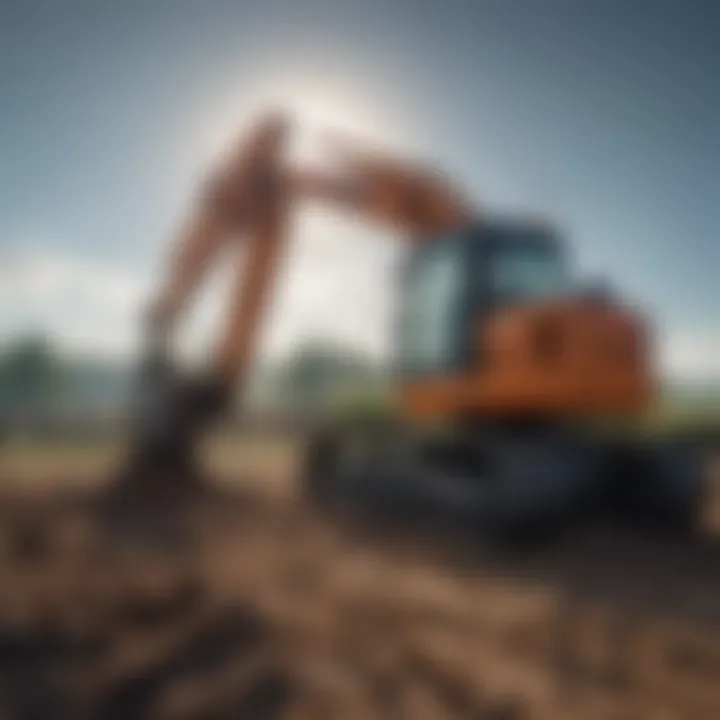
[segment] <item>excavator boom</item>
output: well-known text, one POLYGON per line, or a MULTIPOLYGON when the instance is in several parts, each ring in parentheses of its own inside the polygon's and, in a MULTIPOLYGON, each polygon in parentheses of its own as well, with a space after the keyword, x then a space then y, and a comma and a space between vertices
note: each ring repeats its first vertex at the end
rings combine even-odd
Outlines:
POLYGON ((462 224, 470 215, 470 207, 443 177, 436 173, 377 154, 360 152, 350 143, 336 144, 340 161, 337 167, 327 171, 311 170, 292 166, 284 156, 290 127, 286 118, 271 116, 258 123, 210 180, 188 224, 173 247, 167 280, 151 310, 152 328, 156 333, 165 337, 222 249, 242 235, 247 246, 247 256, 238 274, 225 329, 214 359, 218 373, 229 381, 241 381, 252 357, 265 298, 272 289, 276 265, 285 240, 288 215, 299 202, 320 202, 378 225, 392 227, 411 239, 435 236, 443 230, 462 224))
POLYGON ((190 455, 207 421, 218 413, 244 384, 254 356, 267 299, 273 291, 279 260, 286 242, 288 218, 299 202, 320 202, 374 224, 389 227, 414 240, 435 236, 468 221, 472 208, 442 175, 406 162, 359 150, 354 143, 335 140, 333 147, 337 161, 332 168, 322 171, 294 166, 286 157, 291 128, 287 117, 273 115, 261 119, 229 154, 210 178, 171 251, 166 279, 149 311, 145 366, 153 370, 159 392, 146 382, 144 392, 157 395, 161 400, 142 403, 144 416, 136 424, 134 464, 175 467, 176 458, 190 455), (241 238, 247 247, 243 257, 237 251, 238 265, 228 313, 206 377, 192 381, 175 379, 171 358, 174 330, 212 264, 241 238))

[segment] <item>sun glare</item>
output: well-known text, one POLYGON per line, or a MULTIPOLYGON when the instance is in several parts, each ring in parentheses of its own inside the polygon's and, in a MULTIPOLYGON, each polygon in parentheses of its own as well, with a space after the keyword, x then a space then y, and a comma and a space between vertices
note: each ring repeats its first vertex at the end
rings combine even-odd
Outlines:
POLYGON ((253 117, 270 109, 278 109, 286 112, 295 122, 290 153, 292 159, 309 163, 322 162, 324 155, 322 139, 326 132, 334 133, 373 147, 385 147, 409 138, 405 128, 401 133, 397 122, 388 116, 377 96, 366 88, 346 83, 339 85, 331 83, 329 78, 296 78, 266 79, 247 89, 239 97, 219 102, 210 122, 201 129, 200 151, 206 157, 219 154, 239 136, 253 117))

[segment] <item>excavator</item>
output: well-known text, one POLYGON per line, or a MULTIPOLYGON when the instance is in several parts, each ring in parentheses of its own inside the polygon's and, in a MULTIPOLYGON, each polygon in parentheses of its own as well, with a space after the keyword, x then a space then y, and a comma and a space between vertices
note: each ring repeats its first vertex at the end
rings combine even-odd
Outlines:
POLYGON ((584 287, 573 280, 562 238, 549 222, 535 218, 499 218, 479 208, 439 170, 335 139, 329 146, 333 160, 326 169, 303 167, 288 158, 294 122, 282 112, 262 116, 229 152, 206 183, 170 255, 166 278, 145 316, 145 342, 129 452, 122 474, 123 483, 142 487, 164 482, 179 494, 198 481, 198 447, 212 426, 243 394, 287 240, 289 219, 300 205, 316 202, 397 233, 405 244, 394 360, 399 419, 392 431, 361 432, 343 425, 324 427, 309 442, 301 477, 307 496, 325 503, 342 498, 374 497, 387 506, 445 512, 474 526, 501 532, 552 526, 588 507, 609 507, 661 521, 662 526, 688 527, 702 500, 704 476, 700 453, 682 444, 599 439, 590 429, 600 418, 637 418, 647 411, 657 395, 650 321, 600 286, 584 287), (223 331, 203 375, 182 375, 173 359, 178 322, 211 267, 232 252, 240 259, 223 331))

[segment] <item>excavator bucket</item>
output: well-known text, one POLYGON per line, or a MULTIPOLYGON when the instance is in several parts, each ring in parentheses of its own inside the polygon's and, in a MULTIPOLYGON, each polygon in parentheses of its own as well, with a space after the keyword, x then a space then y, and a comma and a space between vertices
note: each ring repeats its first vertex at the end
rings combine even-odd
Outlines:
POLYGON ((198 445, 204 431, 219 413, 223 406, 225 394, 220 386, 199 378, 184 377, 176 372, 168 365, 149 365, 141 369, 130 426, 130 448, 123 473, 124 483, 140 483, 145 487, 171 487, 177 492, 199 489, 202 483, 197 462, 198 445))
POLYGON ((100 507, 101 534, 112 544, 175 548, 189 541, 196 526, 194 519, 200 502, 213 497, 212 485, 206 481, 199 459, 200 442, 208 427, 223 409, 227 394, 217 383, 182 376, 165 359, 154 357, 145 360, 138 373, 130 415, 128 450, 100 507))

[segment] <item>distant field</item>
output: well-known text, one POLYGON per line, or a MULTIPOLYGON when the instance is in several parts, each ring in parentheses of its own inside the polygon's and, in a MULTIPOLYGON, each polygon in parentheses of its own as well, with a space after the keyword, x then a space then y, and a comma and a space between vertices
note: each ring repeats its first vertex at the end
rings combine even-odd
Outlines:
POLYGON ((715 446, 720 448, 720 397, 711 396, 696 399, 692 402, 669 404, 660 407, 647 422, 649 427, 655 431, 670 434, 680 434, 701 439, 715 446))

